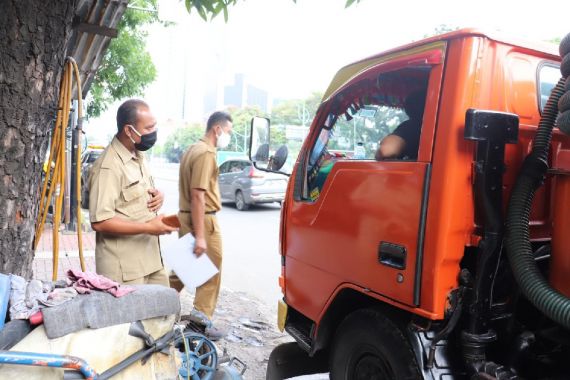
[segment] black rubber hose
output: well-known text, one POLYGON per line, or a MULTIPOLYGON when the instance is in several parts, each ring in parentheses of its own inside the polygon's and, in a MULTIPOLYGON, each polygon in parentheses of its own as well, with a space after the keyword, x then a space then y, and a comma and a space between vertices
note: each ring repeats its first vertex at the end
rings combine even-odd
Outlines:
POLYGON ((533 148, 531 153, 525 160, 512 192, 507 212, 505 235, 505 246, 514 276, 522 291, 532 304, 548 317, 570 330, 570 299, 561 294, 550 286, 540 272, 535 261, 530 241, 529 225, 531 208, 535 192, 542 184, 548 167, 547 161, 552 132, 558 113, 558 102, 564 91, 564 79, 561 79, 554 88, 543 111, 536 136, 533 141, 533 148))

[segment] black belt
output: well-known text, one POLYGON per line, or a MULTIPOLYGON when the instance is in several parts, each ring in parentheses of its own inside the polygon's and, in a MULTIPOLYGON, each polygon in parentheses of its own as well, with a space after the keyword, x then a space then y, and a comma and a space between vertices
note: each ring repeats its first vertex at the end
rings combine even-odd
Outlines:
MULTIPOLYGON (((208 215, 214 215, 218 212, 216 211, 206 211, 205 214, 208 215)), ((180 210, 181 213, 191 213, 191 211, 184 210, 180 210)))

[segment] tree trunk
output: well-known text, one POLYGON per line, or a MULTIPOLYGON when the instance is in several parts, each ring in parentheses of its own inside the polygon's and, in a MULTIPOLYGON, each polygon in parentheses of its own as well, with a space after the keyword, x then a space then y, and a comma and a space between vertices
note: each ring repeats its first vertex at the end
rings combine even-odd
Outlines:
POLYGON ((70 35, 76 0, 0 0, 0 273, 11 273, 31 277, 32 249, 35 222, 38 211, 42 168, 48 143, 48 133, 53 127, 66 48, 70 35))

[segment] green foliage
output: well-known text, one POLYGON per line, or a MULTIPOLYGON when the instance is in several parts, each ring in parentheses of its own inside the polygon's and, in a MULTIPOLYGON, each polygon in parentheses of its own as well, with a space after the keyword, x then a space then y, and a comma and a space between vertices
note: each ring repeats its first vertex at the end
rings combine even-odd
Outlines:
POLYGON ((197 123, 193 123, 181 128, 176 129, 175 132, 168 137, 162 148, 162 152, 168 161, 177 163, 180 162, 182 155, 188 147, 199 140, 205 134, 205 127, 197 123))
POLYGON ((407 117, 401 109, 384 106, 378 106, 374 117, 363 117, 358 114, 351 120, 347 121, 343 115, 335 123, 333 136, 328 144, 328 149, 332 150, 347 151, 354 151, 355 147, 358 142, 362 142, 366 153, 366 157, 370 158, 374 157, 378 142, 393 131, 407 117))
POLYGON ((274 107, 271 114, 271 147, 273 151, 283 144, 287 145, 289 151, 287 168, 283 170, 290 170, 292 164, 297 157, 303 142, 296 140, 287 140, 286 135, 286 126, 290 125, 299 126, 305 126, 308 128, 312 122, 318 108, 321 102, 322 97, 322 93, 314 91, 311 95, 304 99, 299 99, 287 100, 274 107))
POLYGON ((90 90, 90 98, 87 108, 87 117, 98 117, 113 101, 129 97, 142 95, 144 90, 156 78, 156 69, 149 54, 146 50, 146 38, 147 34, 144 30, 145 26, 158 21, 157 6, 158 0, 134 0, 129 2, 129 7, 125 12, 118 26, 118 36, 112 40, 106 52, 90 90))
POLYGON ((313 92, 309 97, 302 99, 287 100, 274 107, 271 114, 271 121, 273 125, 303 125, 308 126, 310 125, 322 98, 322 93, 318 92, 313 92))
MULTIPOLYGON (((237 4, 238 0, 185 0, 185 4, 188 12, 192 14, 192 10, 195 10, 204 21, 211 20, 221 13, 223 13, 225 22, 229 21, 228 20, 228 8, 237 4)), ((348 7, 355 3, 359 3, 363 0, 347 0, 345 6, 348 7)), ((296 4, 297 0, 291 0, 296 4)))
POLYGON ((271 145, 272 149, 276 149, 280 146, 286 144, 284 145, 288 145, 288 142, 286 138, 285 128, 282 126, 280 127, 276 127, 271 129, 271 145))
POLYGON ((345 6, 347 8, 354 4, 355 3, 359 3, 362 1, 360 0, 347 0, 345 6))
POLYGON ((255 116, 263 116, 263 112, 259 107, 255 106, 252 107, 248 106, 244 108, 231 107, 226 111, 230 113, 233 120, 233 129, 232 138, 229 146, 225 150, 229 151, 244 152, 244 155, 247 155, 247 150, 249 147, 249 138, 251 119, 255 116))

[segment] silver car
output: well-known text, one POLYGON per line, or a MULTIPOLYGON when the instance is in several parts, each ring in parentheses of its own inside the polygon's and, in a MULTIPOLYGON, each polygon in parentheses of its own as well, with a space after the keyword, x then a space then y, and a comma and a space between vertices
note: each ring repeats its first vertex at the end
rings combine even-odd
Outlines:
POLYGON ((250 161, 246 159, 230 159, 219 166, 219 183, 222 200, 227 201, 235 202, 237 210, 245 211, 253 204, 276 202, 280 203, 283 201, 288 181, 288 177, 281 174, 265 172, 255 169, 250 161))

